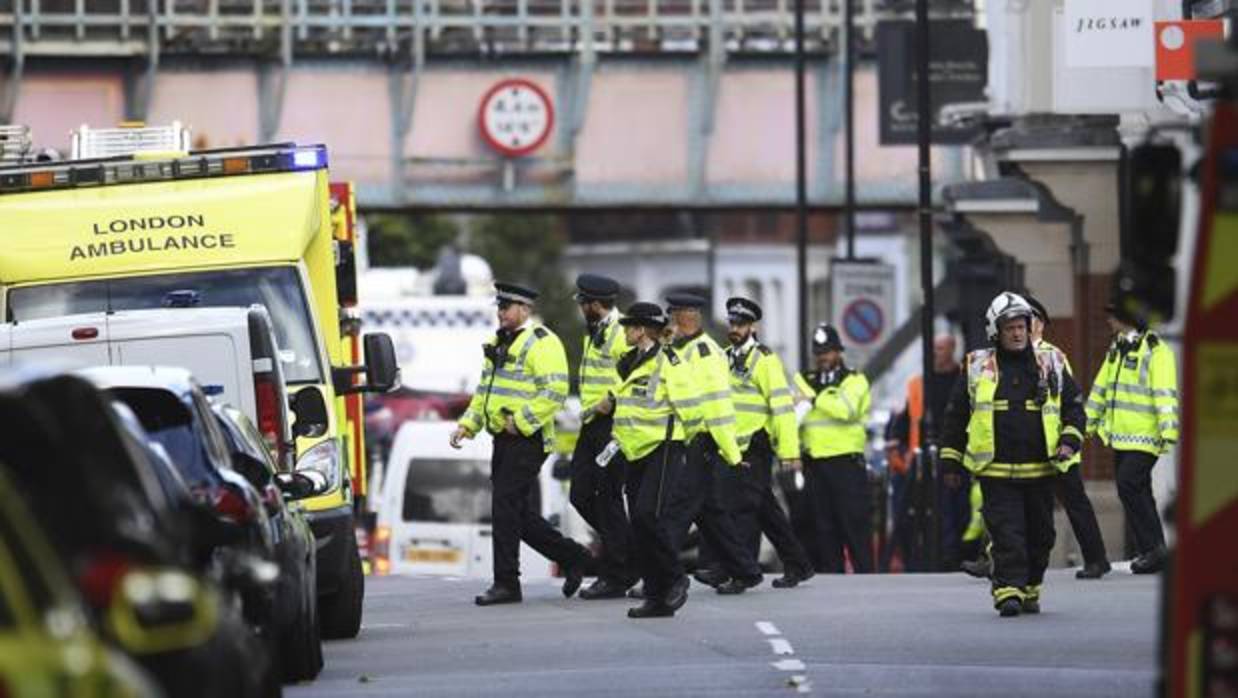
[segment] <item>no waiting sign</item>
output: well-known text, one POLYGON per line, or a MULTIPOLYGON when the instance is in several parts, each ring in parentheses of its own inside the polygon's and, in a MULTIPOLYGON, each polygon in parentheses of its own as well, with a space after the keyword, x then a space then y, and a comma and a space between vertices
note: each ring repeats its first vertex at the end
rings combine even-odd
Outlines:
POLYGON ((863 368, 871 357, 880 349, 893 333, 896 293, 896 275, 894 266, 868 262, 857 262, 834 260, 831 271, 832 287, 831 316, 834 324, 840 331, 846 350, 847 363, 854 368, 863 368))

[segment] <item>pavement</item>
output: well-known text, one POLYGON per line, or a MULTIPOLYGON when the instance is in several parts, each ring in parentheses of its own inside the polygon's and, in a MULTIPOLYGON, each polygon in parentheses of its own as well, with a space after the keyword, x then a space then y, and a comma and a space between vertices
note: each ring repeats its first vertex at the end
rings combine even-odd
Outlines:
POLYGON ((478 608, 471 599, 487 585, 484 580, 419 577, 368 578, 363 630, 356 640, 331 642, 325 645, 326 666, 316 682, 287 688, 289 698, 317 696, 735 696, 927 696, 1005 698, 1052 696, 1151 698, 1156 674, 1158 579, 1116 571, 1100 581, 1075 581, 1072 570, 1053 570, 1044 586, 1043 614, 1002 620, 991 608, 987 582, 960 574, 821 576, 791 591, 774 589, 767 583, 738 597, 722 597, 694 582, 687 605, 672 619, 629 620, 625 614, 632 600, 564 600, 554 579, 525 583, 523 604, 478 608))

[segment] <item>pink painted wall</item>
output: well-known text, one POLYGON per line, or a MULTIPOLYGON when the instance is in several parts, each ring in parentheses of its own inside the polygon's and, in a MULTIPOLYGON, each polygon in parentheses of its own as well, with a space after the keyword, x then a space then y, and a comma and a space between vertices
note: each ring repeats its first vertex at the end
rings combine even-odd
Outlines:
MULTIPOLYGON (((706 173, 709 183, 744 183, 761 184, 794 183, 796 158, 795 130, 794 75, 789 71, 767 71, 745 70, 723 75, 720 82, 714 131, 711 141, 706 173)), ((818 171, 815 126, 817 122, 816 85, 811 79, 806 85, 806 103, 808 177, 811 182, 818 171)))
POLYGON ((441 70, 425 72, 421 78, 415 103, 411 130, 405 139, 404 152, 406 157, 480 161, 475 166, 416 164, 409 169, 415 179, 442 182, 476 181, 497 182, 493 169, 487 161, 499 162, 501 158, 484 141, 480 134, 477 116, 481 101, 490 88, 503 79, 520 78, 530 80, 548 94, 553 104, 555 120, 550 136, 532 158, 549 157, 555 154, 556 135, 564 117, 558 97, 553 72, 514 72, 441 70))
POLYGON ((71 140, 70 133, 83 124, 98 127, 113 127, 124 118, 124 97, 123 82, 119 75, 82 73, 74 76, 27 74, 23 79, 18 95, 13 122, 30 126, 35 143, 40 147, 53 147, 67 154, 71 140))
POLYGON ((385 71, 350 71, 295 68, 289 75, 277 139, 308 143, 321 142, 327 144, 333 177, 362 183, 387 184, 391 173, 390 154, 391 115, 389 105, 387 76, 385 71))
POLYGON ((592 86, 586 121, 579 137, 576 156, 576 177, 578 182, 588 184, 612 182, 638 183, 644 185, 667 183, 683 184, 688 172, 687 147, 688 75, 683 71, 643 69, 629 72, 606 70, 596 73, 592 86))
POLYGON ((167 124, 177 119, 190 127, 195 147, 226 147, 257 143, 259 120, 257 96, 257 75, 254 71, 235 70, 230 71, 181 73, 168 71, 158 76, 152 96, 148 119, 150 124, 167 124))

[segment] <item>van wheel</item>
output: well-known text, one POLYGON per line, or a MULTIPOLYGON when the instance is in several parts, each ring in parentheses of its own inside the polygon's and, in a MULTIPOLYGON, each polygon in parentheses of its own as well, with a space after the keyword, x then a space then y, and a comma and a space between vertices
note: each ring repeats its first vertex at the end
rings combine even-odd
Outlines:
MULTIPOLYGON (((281 644, 282 651, 281 664, 283 671, 283 680, 287 683, 314 680, 323 668, 323 661, 318 613, 318 601, 313 584, 303 584, 304 607, 295 624, 286 634, 281 644)), ((312 581, 315 577, 314 568, 312 564, 307 566, 307 579, 312 581)))
POLYGON ((321 629, 322 637, 328 639, 354 639, 360 632, 365 579, 355 540, 351 541, 347 557, 348 569, 340 589, 333 594, 320 599, 319 608, 321 615, 321 629))

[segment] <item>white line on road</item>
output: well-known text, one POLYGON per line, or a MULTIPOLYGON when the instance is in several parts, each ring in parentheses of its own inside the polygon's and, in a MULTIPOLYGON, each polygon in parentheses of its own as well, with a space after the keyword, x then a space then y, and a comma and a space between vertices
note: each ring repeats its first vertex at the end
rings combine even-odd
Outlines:
POLYGON ((781 634, 777 627, 772 623, 767 621, 759 621, 754 624, 758 630, 765 635, 770 636, 775 636, 781 634))
POLYGON ((806 668, 805 663, 798 659, 786 659, 776 662, 771 662, 771 666, 781 671, 804 671, 806 668))
POLYGON ((771 638, 766 640, 770 645, 773 653, 778 656, 794 654, 794 650, 790 642, 783 638, 771 638))

